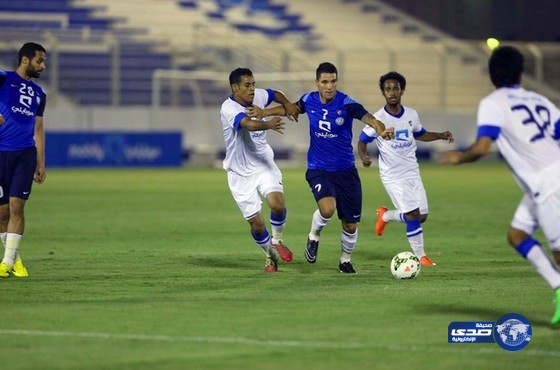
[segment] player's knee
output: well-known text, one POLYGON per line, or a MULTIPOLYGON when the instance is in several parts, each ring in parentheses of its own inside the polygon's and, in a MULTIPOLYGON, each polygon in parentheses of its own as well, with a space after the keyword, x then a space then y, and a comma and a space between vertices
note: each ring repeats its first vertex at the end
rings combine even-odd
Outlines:
POLYGON ((355 234, 357 229, 357 224, 355 223, 347 223, 343 221, 342 223, 342 227, 345 232, 349 234, 355 234))
POLYGON ((418 208, 405 214, 406 221, 407 220, 413 221, 417 220, 421 220, 421 215, 418 208))
POLYGON ((423 223, 427 220, 428 216, 428 214, 422 214, 421 213, 420 218, 421 223, 423 223))
POLYGON ((555 260, 556 264, 560 265, 560 251, 553 251, 553 256, 555 260))
POLYGON ((530 237, 530 235, 521 230, 511 227, 508 229, 507 239, 510 245, 514 248, 520 244, 525 240, 530 237))

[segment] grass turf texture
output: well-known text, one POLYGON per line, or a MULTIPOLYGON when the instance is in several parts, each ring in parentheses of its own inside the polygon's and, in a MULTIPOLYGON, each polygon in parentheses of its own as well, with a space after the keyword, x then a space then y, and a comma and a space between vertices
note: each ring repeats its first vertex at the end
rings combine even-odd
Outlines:
POLYGON ((292 264, 281 263, 278 274, 263 274, 264 256, 249 236, 249 229, 229 193, 224 170, 175 169, 171 170, 51 170, 46 184, 35 186, 27 208, 27 227, 20 250, 30 273, 29 279, 0 279, 2 313, 0 356, 9 369, 261 369, 499 369, 555 368, 560 360, 559 332, 547 324, 553 312, 552 291, 527 263, 506 244, 505 232, 521 194, 504 164, 481 164, 453 167, 422 164, 422 172, 430 204, 430 218, 424 225, 426 250, 438 265, 434 268, 423 268, 420 277, 407 282, 393 279, 388 268, 392 255, 409 249, 403 224, 391 223, 381 238, 373 234, 376 207, 391 204, 380 183, 376 169, 360 169, 364 192, 364 204, 358 244, 352 260, 359 274, 347 277, 338 272, 340 222, 334 218, 323 232, 317 264, 311 265, 302 257, 315 203, 305 181, 303 169, 283 171, 288 210, 288 224, 284 238, 295 254, 292 264), (502 349, 496 344, 447 344, 447 328, 451 321, 494 321, 511 311, 524 315, 533 326, 533 338, 527 347, 514 353, 502 349))

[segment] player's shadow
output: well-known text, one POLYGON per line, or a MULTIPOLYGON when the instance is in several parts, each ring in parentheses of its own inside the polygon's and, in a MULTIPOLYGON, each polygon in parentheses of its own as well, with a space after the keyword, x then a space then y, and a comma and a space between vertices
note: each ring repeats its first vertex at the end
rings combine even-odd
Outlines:
MULTIPOLYGON (((187 265, 210 268, 239 269, 252 269, 256 267, 259 263, 251 259, 239 258, 234 258, 230 256, 225 257, 205 256, 191 256, 182 260, 187 265)), ((262 262, 264 266, 264 258, 262 262)))
MULTIPOLYGON (((470 306, 463 304, 465 303, 457 304, 450 303, 448 304, 419 304, 415 309, 419 311, 421 310, 427 313, 436 313, 438 314, 443 313, 445 314, 456 313, 462 316, 472 316, 472 321, 495 321, 506 314, 510 313, 514 313, 514 311, 508 311, 508 309, 470 306)), ((541 317, 537 317, 533 315, 528 315, 524 313, 523 315, 530 322, 531 326, 546 327, 551 328, 549 321, 545 320, 541 317)), ((554 327, 553 329, 558 330, 560 327, 554 327)))

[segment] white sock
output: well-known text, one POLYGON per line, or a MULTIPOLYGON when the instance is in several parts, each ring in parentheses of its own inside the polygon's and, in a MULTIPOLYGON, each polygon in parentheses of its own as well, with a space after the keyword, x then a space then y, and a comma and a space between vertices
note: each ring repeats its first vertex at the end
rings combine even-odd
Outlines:
POLYGON ((423 233, 419 234, 408 238, 409 243, 413 252, 418 258, 423 258, 426 254, 424 248, 423 233))
POLYGON ((354 234, 349 234, 343 230, 340 236, 342 253, 341 258, 341 262, 345 262, 350 261, 350 255, 354 250, 357 242, 358 236, 358 231, 357 228, 354 234))
POLYGON ((538 274, 542 276, 553 289, 560 287, 560 272, 556 268, 554 264, 539 244, 535 244, 529 251, 526 256, 526 258, 536 270, 538 274))
POLYGON ((382 219, 386 222, 395 221, 403 223, 405 222, 405 215, 397 210, 387 210, 383 215, 382 219))
POLYGON ((15 260, 17 257, 17 253, 22 236, 23 235, 12 233, 7 233, 6 237, 6 241, 4 257, 1 262, 13 267, 15 260))
POLYGON ((309 234, 309 238, 312 240, 318 241, 320 237, 320 234, 323 228, 326 226, 330 219, 324 218, 321 215, 319 210, 317 209, 314 213, 312 218, 312 222, 311 229, 309 234))

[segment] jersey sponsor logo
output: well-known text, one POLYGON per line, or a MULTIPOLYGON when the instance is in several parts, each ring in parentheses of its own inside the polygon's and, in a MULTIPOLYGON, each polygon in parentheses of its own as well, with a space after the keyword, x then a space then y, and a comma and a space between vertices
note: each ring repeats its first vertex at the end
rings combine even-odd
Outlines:
POLYGON ((396 143, 392 143, 391 146, 391 148, 396 149, 405 149, 410 147, 411 145, 412 147, 412 141, 404 141, 402 142, 396 143))
POLYGON ((252 139, 257 139, 265 137, 265 131, 252 131, 251 130, 250 135, 252 139))
POLYGON ((399 130, 395 131, 395 140, 402 141, 408 141, 409 137, 409 131, 407 130, 399 130))
POLYGON ((11 110, 15 113, 19 113, 28 116, 34 116, 34 113, 26 108, 24 107, 18 107, 12 106, 11 110))
POLYGON ((316 132, 315 134, 317 137, 329 139, 338 137, 338 135, 332 133, 320 132, 316 132))
POLYGON ((319 129, 330 132, 331 130, 331 125, 329 121, 321 120, 320 119, 318 123, 319 129))

